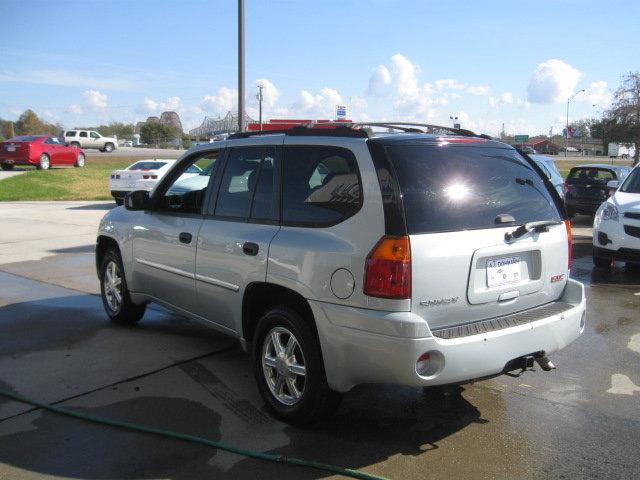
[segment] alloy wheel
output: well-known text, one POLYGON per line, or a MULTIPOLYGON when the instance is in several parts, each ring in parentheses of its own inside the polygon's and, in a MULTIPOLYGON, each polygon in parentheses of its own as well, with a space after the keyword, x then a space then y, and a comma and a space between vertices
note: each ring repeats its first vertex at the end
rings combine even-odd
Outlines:
POLYGON ((114 313, 120 310, 122 303, 122 280, 119 268, 115 261, 109 261, 105 269, 103 279, 104 295, 108 306, 114 313))
POLYGON ((262 366, 265 379, 271 393, 283 405, 292 406, 299 402, 303 396, 306 384, 306 364, 301 345, 291 331, 283 327, 273 327, 264 338, 262 350, 262 366))

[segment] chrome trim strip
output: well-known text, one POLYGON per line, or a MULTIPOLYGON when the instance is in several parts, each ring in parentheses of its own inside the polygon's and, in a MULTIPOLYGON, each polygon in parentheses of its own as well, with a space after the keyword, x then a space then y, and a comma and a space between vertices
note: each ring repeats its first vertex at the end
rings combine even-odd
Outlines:
POLYGON ((191 273, 173 267, 139 258, 135 258, 136 262, 147 266, 179 275, 187 278, 194 279, 195 275, 191 273))
POLYGON ((195 277, 196 280, 200 281, 230 290, 235 292, 239 291, 239 286, 229 283, 210 277, 198 274, 196 274, 195 277))

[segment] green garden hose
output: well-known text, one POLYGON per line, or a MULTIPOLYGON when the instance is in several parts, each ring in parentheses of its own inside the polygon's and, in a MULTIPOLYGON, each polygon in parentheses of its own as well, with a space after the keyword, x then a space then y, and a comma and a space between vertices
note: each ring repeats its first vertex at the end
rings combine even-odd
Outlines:
POLYGON ((283 455, 265 453, 248 450, 224 443, 215 441, 205 438, 174 432, 137 424, 97 417, 50 405, 26 398, 16 394, 0 390, 0 395, 22 403, 28 404, 54 413, 94 423, 131 431, 156 435, 208 446, 240 455, 265 461, 311 468, 358 479, 373 480, 385 480, 385 478, 360 471, 283 455))

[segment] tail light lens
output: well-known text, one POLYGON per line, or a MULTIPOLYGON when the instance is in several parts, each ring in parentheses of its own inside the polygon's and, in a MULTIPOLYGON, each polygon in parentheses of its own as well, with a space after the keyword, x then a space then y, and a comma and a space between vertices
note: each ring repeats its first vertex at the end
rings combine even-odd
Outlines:
POLYGON ((572 234, 572 230, 571 221, 567 219, 568 220, 564 220, 565 225, 567 233, 568 251, 568 269, 571 269, 573 262, 573 253, 572 234))
POLYGON ((565 195, 568 193, 569 189, 569 187, 566 181, 563 184, 563 191, 565 195))
POLYGON ((364 293, 369 296, 398 299, 408 299, 411 295, 411 259, 409 236, 395 237, 384 236, 376 245, 370 253, 366 260, 364 284, 364 293))
POLYGON ((143 179, 156 179, 159 177, 156 175, 143 175, 143 179))

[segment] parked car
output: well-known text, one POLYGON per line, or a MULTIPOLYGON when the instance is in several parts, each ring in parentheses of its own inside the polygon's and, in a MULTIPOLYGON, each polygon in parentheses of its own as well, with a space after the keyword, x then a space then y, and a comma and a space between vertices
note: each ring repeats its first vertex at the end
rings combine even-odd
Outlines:
POLYGON ((610 193, 606 183, 613 180, 622 182, 631 171, 630 167, 608 165, 606 164, 589 164, 573 167, 570 171, 565 182, 565 204, 570 217, 579 214, 594 215, 597 210, 604 201, 609 197, 610 193))
POLYGON ((530 156, 543 171, 546 174, 550 181, 554 186, 559 195, 564 199, 565 194, 564 189, 564 180, 553 159, 544 155, 535 154, 530 156))
MULTIPOLYGON (((110 192, 115 201, 118 205, 122 205, 126 194, 132 191, 139 190, 151 191, 155 186, 164 176, 175 162, 175 160, 161 159, 150 159, 137 161, 125 169, 119 170, 115 170, 110 174, 109 185, 110 192)), ((197 165, 193 165, 183 174, 181 178, 188 178, 201 173, 201 169, 197 165)))
POLYGON ((88 149, 98 149, 101 151, 109 153, 117 149, 118 145, 117 139, 113 137, 106 137, 95 131, 89 130, 66 130, 63 132, 63 136, 66 143, 71 146, 75 146, 79 148, 88 149))
POLYGON ((361 383, 391 383, 418 386, 456 384, 515 370, 523 371, 537 361, 545 371, 553 367, 547 356, 571 343, 585 328, 584 286, 568 277, 571 260, 570 222, 563 217, 563 206, 528 160, 507 144, 474 136, 409 133, 375 135, 356 125, 332 129, 300 128, 268 135, 245 133, 231 135, 228 140, 195 147, 182 156, 152 191, 136 191, 126 196, 125 209, 112 209, 101 221, 97 238, 96 262, 105 312, 117 324, 134 324, 142 318, 148 302, 155 302, 236 338, 252 356, 257 386, 268 408, 278 417, 293 423, 312 421, 334 410, 344 392, 361 383), (195 163, 211 173, 207 181, 180 178, 195 163))
POLYGON ((640 264, 640 167, 636 166, 622 183, 617 180, 608 181, 608 187, 616 192, 598 208, 594 219, 593 242, 593 262, 597 268, 608 268, 613 258, 633 265, 640 264))
POLYGON ((15 165, 32 165, 42 170, 46 170, 53 166, 68 166, 83 167, 85 163, 85 155, 83 151, 76 147, 67 146, 57 137, 45 135, 25 135, 14 137, 0 144, 0 167, 4 170, 12 170, 15 165))

